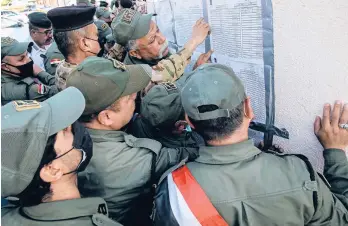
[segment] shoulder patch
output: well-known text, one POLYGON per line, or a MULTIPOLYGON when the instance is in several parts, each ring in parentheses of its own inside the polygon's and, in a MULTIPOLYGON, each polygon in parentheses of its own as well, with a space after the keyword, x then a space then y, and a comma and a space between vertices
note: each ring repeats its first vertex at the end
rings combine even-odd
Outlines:
POLYGON ((130 10, 126 10, 124 14, 123 15, 121 20, 126 23, 131 24, 136 12, 137 11, 130 10))
POLYGON ((48 91, 48 87, 46 85, 42 84, 38 84, 38 87, 37 92, 40 94, 46 94, 48 91))
POLYGON ((109 26, 105 23, 104 22, 101 26, 102 30, 105 31, 108 27, 109 26))
POLYGON ((63 60, 61 60, 57 58, 53 59, 51 59, 50 62, 51 65, 57 65, 63 60))
POLYGON ((174 83, 168 82, 163 83, 159 84, 164 87, 167 91, 173 91, 179 89, 177 87, 174 83))
POLYGON ((118 69, 120 69, 124 71, 128 70, 127 69, 125 64, 119 61, 112 58, 108 58, 113 62, 114 67, 118 69))
POLYGON ((22 111, 34 109, 41 108, 41 106, 39 102, 34 100, 19 100, 17 101, 13 101, 14 106, 17 112, 18 111, 22 111))

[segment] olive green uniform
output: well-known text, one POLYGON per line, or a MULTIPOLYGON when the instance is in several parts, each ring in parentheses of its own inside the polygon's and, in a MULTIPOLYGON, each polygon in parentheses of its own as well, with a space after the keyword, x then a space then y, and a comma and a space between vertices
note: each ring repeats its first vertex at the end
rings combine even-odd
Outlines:
POLYGON ((2 105, 14 100, 33 100, 42 101, 58 93, 58 89, 55 83, 55 77, 51 75, 44 71, 40 72, 37 76, 33 77, 28 77, 24 78, 14 75, 2 70, 1 81, 1 99, 2 105))
POLYGON ((55 75, 57 67, 62 60, 64 60, 64 56, 62 54, 59 50, 56 43, 54 42, 48 49, 45 55, 44 59, 44 63, 46 71, 47 72, 52 75, 55 75))
POLYGON ((99 196, 104 198, 108 205, 111 218, 125 225, 146 225, 145 220, 149 218, 151 209, 151 183, 158 180, 164 171, 186 158, 193 159, 197 157, 197 149, 181 148, 176 149, 164 148, 159 142, 148 139, 139 139, 120 131, 108 131, 88 129, 93 141, 93 145, 94 155, 86 170, 79 175, 79 189, 84 196, 93 197, 99 196), (150 171, 154 163, 154 172, 150 171))
POLYGON ((203 189, 221 216, 226 220, 229 225, 348 225, 348 163, 344 152, 340 150, 324 150, 325 166, 324 173, 329 183, 323 177, 316 173, 301 159, 296 156, 263 153, 253 145, 253 141, 249 140, 238 144, 218 147, 200 147, 200 157, 187 165, 194 177, 203 189), (312 175, 315 181, 311 180, 312 175))
POLYGON ((11 206, 2 208, 1 212, 2 216, 1 221, 2 225, 20 226, 25 225, 33 225, 37 226, 52 225, 60 226, 73 225, 79 225, 83 226, 94 225, 108 225, 121 226, 121 224, 113 221, 108 218, 108 210, 105 201, 100 198, 84 198, 78 199, 42 203, 38 205, 29 207, 11 207, 11 206))

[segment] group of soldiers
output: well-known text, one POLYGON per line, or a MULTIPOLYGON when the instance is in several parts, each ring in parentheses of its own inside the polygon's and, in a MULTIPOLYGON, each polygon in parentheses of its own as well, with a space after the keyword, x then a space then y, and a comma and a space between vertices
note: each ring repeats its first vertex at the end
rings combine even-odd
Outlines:
POLYGON ((9 36, 1 39, 2 150, 1 195, 9 201, 2 209, 2 224, 7 225, 207 225, 348 225, 348 163, 344 151, 348 145, 348 105, 338 100, 333 107, 325 103, 322 117, 316 117, 313 130, 324 148, 323 154, 325 161, 324 175, 317 173, 305 156, 258 149, 248 135, 249 126, 254 117, 250 99, 246 94, 244 85, 230 67, 209 63, 211 51, 200 56, 191 72, 184 73, 194 51, 210 33, 210 26, 202 18, 193 25, 192 36, 178 53, 171 53, 168 42, 153 20, 154 15, 124 7, 112 12, 107 6, 95 7, 90 2, 82 1, 75 6, 59 7, 44 13, 29 14, 30 42, 19 42, 9 36))

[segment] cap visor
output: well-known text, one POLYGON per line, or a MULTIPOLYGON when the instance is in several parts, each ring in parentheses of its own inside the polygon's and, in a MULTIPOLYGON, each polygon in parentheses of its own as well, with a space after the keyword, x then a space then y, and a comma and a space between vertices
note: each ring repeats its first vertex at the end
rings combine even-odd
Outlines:
POLYGON ((49 132, 49 136, 53 135, 66 128, 75 122, 82 114, 85 108, 85 100, 82 94, 77 88, 73 87, 69 87, 43 102, 49 104, 52 110, 52 122, 51 127, 49 132))
POLYGON ((136 93, 142 90, 148 85, 151 80, 152 70, 150 66, 146 65, 128 65, 130 66, 126 66, 130 74, 130 77, 126 87, 122 94, 122 96, 126 96, 131 94, 136 93))
POLYGON ((12 47, 7 55, 10 56, 14 56, 22 54, 26 51, 28 50, 29 44, 31 44, 31 42, 20 42, 16 44, 16 45, 12 47))
POLYGON ((150 30, 150 25, 153 15, 154 14, 145 14, 147 15, 142 15, 139 20, 137 25, 133 34, 133 37, 129 40, 134 40, 139 39, 147 35, 150 30))

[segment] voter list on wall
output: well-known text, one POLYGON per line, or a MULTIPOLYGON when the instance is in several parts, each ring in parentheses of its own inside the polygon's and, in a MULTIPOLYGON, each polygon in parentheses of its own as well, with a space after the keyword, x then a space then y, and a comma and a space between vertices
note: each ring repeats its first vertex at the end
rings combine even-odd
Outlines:
MULTIPOLYGON (((194 54, 192 58, 192 63, 189 68, 191 69, 193 64, 200 54, 209 50, 210 48, 214 50, 212 58, 212 62, 219 63, 230 66, 244 83, 246 88, 247 95, 251 97, 253 108, 256 116, 255 122, 266 123, 266 107, 268 103, 266 99, 266 87, 265 80, 263 38, 262 0, 156 0, 150 0, 148 3, 148 12, 157 14, 155 19, 160 29, 164 33, 174 50, 180 49, 187 41, 191 37, 193 24, 200 18, 204 17, 207 22, 211 25, 211 34, 206 43, 199 46, 194 54)), ((262 133, 252 132, 254 138, 262 138, 262 133)))

